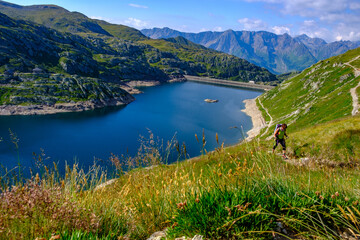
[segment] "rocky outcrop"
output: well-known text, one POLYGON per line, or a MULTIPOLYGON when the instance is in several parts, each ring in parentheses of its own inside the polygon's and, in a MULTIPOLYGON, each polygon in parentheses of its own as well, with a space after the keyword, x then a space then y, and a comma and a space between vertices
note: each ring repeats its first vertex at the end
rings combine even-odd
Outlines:
POLYGON ((59 74, 16 74, 5 80, 0 80, 0 93, 2 97, 0 101, 0 115, 13 115, 48 114, 60 112, 65 112, 82 111, 109 106, 116 106, 131 103, 135 98, 124 90, 117 84, 104 82, 98 79, 78 76, 67 76, 59 74))
POLYGON ((29 105, 25 106, 19 105, 0 105, 0 115, 39 115, 60 113, 69 112, 78 112, 92 110, 99 108, 107 107, 112 106, 118 106, 127 104, 133 101, 135 99, 129 95, 128 97, 116 98, 105 100, 80 101, 75 103, 58 103, 51 105, 41 105, 43 104, 35 105, 29 105))

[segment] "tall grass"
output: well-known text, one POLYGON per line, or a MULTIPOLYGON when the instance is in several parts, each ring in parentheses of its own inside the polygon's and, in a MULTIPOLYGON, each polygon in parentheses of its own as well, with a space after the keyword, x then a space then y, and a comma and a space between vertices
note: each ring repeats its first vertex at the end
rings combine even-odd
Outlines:
MULTIPOLYGON (((344 234, 355 237, 359 235, 359 181, 358 168, 334 168, 323 166, 302 166, 285 162, 279 157, 270 153, 271 143, 258 140, 227 148, 221 144, 213 151, 195 158, 168 165, 163 163, 166 159, 166 154, 160 157, 159 152, 167 153, 154 148, 159 146, 150 140, 157 139, 151 135, 143 144, 151 144, 142 147, 137 161, 135 156, 129 160, 132 164, 128 171, 123 171, 123 165, 118 165, 118 179, 111 184, 95 187, 107 181, 107 173, 97 165, 85 172, 76 165, 66 167, 65 176, 56 175, 56 164, 51 170, 45 166, 42 174, 38 174, 26 183, 13 187, 2 189, 0 209, 0 239, 34 239, 39 236, 48 239, 54 234, 65 239, 145 239, 156 231, 167 229, 168 239, 184 236, 191 237, 199 233, 210 239, 240 239, 244 238, 263 239, 273 239, 275 235, 287 238, 316 239, 340 239, 344 234)), ((204 135, 199 144, 207 144, 204 135)), ((174 142, 171 146, 181 148, 174 142)), ((121 162, 119 157, 115 162, 121 162)))
POLYGON ((293 132, 289 141, 290 150, 295 157, 308 157, 318 161, 333 162, 334 164, 341 165, 358 164, 360 157, 360 131, 359 133, 360 125, 360 120, 359 115, 355 117, 349 117, 332 121, 328 123, 315 125, 303 131, 293 132))

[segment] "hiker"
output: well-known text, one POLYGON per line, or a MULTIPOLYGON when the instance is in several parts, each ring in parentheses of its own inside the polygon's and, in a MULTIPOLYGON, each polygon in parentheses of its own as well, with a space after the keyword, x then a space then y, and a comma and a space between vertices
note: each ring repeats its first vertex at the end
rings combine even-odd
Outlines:
POLYGON ((278 127, 276 127, 276 129, 274 133, 275 143, 273 147, 273 153, 275 153, 275 150, 279 143, 282 145, 283 149, 283 155, 284 159, 287 159, 286 153, 286 149, 285 136, 288 137, 286 133, 287 125, 288 124, 282 124, 278 127))

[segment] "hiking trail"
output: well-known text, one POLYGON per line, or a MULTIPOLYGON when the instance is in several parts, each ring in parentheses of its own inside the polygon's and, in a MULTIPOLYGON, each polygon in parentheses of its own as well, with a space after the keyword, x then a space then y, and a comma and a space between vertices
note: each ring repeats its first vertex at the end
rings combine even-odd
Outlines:
MULTIPOLYGON (((359 109, 359 99, 356 93, 356 90, 359 86, 360 88, 360 80, 358 84, 358 85, 353 88, 350 89, 350 93, 352 97, 352 106, 353 104, 352 116, 356 115, 358 113, 359 109)), ((360 56, 357 56, 357 57, 353 59, 348 62, 344 63, 344 64, 353 68, 355 77, 356 78, 360 76, 360 69, 358 69, 350 64, 352 62, 358 59, 360 56)))
POLYGON ((268 124, 267 125, 267 129, 265 131, 260 137, 264 136, 268 131, 270 127, 270 125, 271 127, 273 123, 273 119, 272 117, 269 113, 268 111, 263 105, 260 99, 261 98, 257 98, 259 99, 259 103, 263 109, 264 109, 266 113, 270 118, 270 120, 268 124))

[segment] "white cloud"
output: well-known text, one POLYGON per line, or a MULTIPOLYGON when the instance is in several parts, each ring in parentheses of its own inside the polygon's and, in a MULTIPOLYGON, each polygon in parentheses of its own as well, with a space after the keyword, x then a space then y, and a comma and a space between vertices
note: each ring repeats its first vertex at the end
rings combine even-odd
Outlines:
POLYGON ((256 19, 243 18, 238 20, 238 21, 242 26, 243 30, 253 31, 266 30, 268 27, 266 23, 259 19, 256 19))
POLYGON ((214 28, 213 27, 213 31, 218 31, 219 32, 223 31, 223 28, 219 26, 214 28))
POLYGON ((287 34, 291 34, 291 32, 290 28, 289 28, 285 26, 275 26, 271 28, 274 33, 279 35, 287 33, 287 34))
POLYGON ((149 7, 147 6, 142 5, 132 3, 128 4, 128 5, 132 7, 139 8, 147 9, 149 7))
POLYGON ((260 19, 256 19, 243 18, 238 20, 239 24, 240 23, 242 30, 253 31, 261 31, 261 30, 273 32, 274 33, 280 35, 287 33, 287 34, 291 34, 291 28, 290 30, 289 26, 281 25, 283 26, 271 26, 262 20, 260 19))
POLYGON ((145 28, 149 26, 149 22, 140 20, 141 19, 131 18, 132 17, 128 18, 128 19, 124 21, 125 26, 126 25, 140 29, 145 28))
POLYGON ((332 39, 331 41, 333 41, 333 34, 329 29, 320 26, 319 23, 314 20, 305 20, 301 25, 299 30, 299 34, 305 34, 313 38, 321 38, 326 40, 328 39, 332 39))
POLYGON ((351 26, 345 23, 339 23, 334 29, 334 36, 332 36, 338 40, 342 40, 359 41, 360 39, 360 32, 357 30, 360 28, 360 24, 358 24, 358 28, 354 30, 353 26, 351 26))
POLYGON ((281 0, 245 0, 249 2, 262 2, 271 5, 276 5, 271 9, 276 9, 281 13, 285 15, 299 16, 308 20, 312 20, 317 23, 311 26, 310 26, 305 23, 302 24, 299 30, 299 33, 305 33, 310 36, 322 37, 328 41, 333 41, 337 39, 352 40, 360 40, 360 34, 358 33, 360 28, 360 4, 359 0, 281 0))

